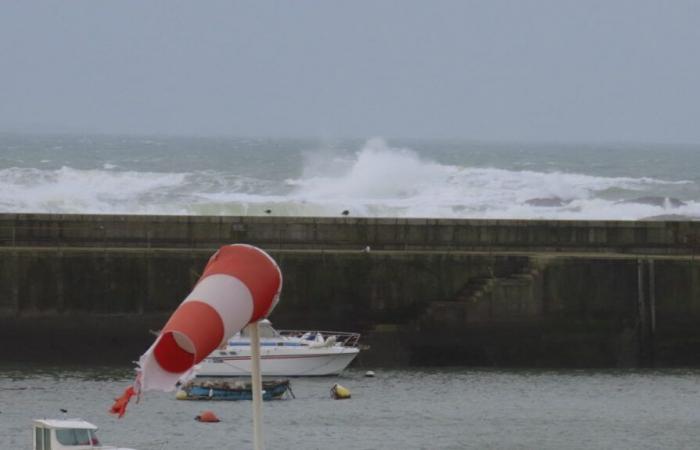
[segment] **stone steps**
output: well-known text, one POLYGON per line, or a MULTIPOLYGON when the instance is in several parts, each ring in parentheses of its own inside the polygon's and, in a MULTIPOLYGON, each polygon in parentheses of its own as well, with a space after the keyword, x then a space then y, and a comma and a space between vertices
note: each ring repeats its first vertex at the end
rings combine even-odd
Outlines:
POLYGON ((419 322, 422 328, 429 328, 438 325, 448 327, 462 327, 468 323, 498 320, 500 315, 509 320, 516 316, 526 314, 532 308, 527 304, 532 296, 532 289, 540 274, 540 270, 527 266, 520 271, 502 277, 475 277, 469 280, 451 299, 430 302, 419 322))

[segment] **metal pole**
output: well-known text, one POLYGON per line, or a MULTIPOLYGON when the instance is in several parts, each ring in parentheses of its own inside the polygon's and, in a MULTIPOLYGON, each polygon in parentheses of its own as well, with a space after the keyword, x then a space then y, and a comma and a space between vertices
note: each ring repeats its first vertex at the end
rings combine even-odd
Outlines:
POLYGON ((638 308, 639 322, 643 330, 646 324, 645 309, 644 281, 643 267, 643 260, 638 258, 637 263, 637 272, 638 304, 638 308))
POLYGON ((253 404, 254 445, 254 450, 264 450, 262 428, 262 380, 260 366, 260 343, 258 322, 248 324, 251 340, 251 384, 253 404))
POLYGON ((655 287, 655 281, 654 260, 650 259, 649 262, 649 290, 651 317, 651 334, 654 335, 656 327, 656 310, 655 287))
POLYGON ((638 304, 638 332, 640 361, 642 364, 646 364, 646 354, 647 348, 646 348, 648 332, 646 317, 646 304, 644 292, 645 288, 644 277, 644 263, 642 259, 638 257, 637 262, 637 272, 638 304))
POLYGON ((652 367, 655 365, 655 342, 656 320, 655 276, 654 265, 654 260, 650 258, 648 263, 649 267, 649 292, 650 314, 650 341, 649 345, 650 363, 652 367))

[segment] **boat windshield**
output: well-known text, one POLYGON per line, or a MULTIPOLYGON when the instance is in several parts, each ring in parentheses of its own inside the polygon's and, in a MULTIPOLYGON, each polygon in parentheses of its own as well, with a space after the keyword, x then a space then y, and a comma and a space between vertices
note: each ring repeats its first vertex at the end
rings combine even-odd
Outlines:
MULTIPOLYGON (((279 333, 272 327, 271 323, 263 321, 258 322, 259 336, 262 338, 272 338, 279 337, 279 333)), ((250 334, 247 327, 240 331, 241 337, 250 338, 250 334)))
POLYGON ((56 429, 56 438, 61 445, 68 446, 99 445, 98 439, 96 438, 94 430, 88 429, 56 429))

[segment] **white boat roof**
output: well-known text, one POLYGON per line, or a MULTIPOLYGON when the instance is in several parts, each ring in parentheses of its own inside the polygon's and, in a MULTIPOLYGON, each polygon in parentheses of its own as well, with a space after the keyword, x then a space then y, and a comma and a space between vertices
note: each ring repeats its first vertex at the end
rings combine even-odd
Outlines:
POLYGON ((48 428, 65 429, 90 429, 95 430, 99 428, 95 425, 82 419, 77 418, 75 419, 35 419, 33 423, 41 425, 48 428))

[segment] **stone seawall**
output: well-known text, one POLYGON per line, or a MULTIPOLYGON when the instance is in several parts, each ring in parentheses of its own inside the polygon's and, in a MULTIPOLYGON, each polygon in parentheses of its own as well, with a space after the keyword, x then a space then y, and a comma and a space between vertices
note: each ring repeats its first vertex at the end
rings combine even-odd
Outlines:
POLYGON ((287 217, 172 216, 10 214, 0 214, 0 246, 133 247, 168 248, 215 248, 223 243, 245 242, 267 249, 360 249, 369 246, 373 249, 394 250, 422 250, 586 252, 644 253, 649 254, 700 254, 700 222, 577 221, 424 219, 319 218, 287 217))
POLYGON ((0 215, 0 340, 0 356, 6 360, 113 362, 127 364, 143 352, 153 339, 148 330, 157 330, 192 288, 213 249, 232 242, 245 242, 263 247, 280 263, 284 276, 283 298, 271 318, 278 328, 317 328, 361 331, 371 349, 362 353, 358 365, 437 364, 487 366, 570 367, 700 366, 700 262, 694 257, 696 223, 469 221, 420 221, 373 219, 289 219, 288 230, 282 218, 221 218, 217 217, 0 215), (244 224, 235 238, 220 231, 233 232, 235 224, 244 224), (455 238, 439 237, 444 231, 455 238))

